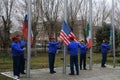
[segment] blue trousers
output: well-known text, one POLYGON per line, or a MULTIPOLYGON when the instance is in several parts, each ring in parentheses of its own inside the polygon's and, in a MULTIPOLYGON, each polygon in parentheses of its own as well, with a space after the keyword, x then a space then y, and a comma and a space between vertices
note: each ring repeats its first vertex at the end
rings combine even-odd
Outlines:
POLYGON ((54 71, 54 67, 55 57, 55 53, 49 53, 49 66, 50 72, 53 72, 54 71))
POLYGON ((84 70, 86 67, 86 54, 80 54, 80 69, 82 69, 82 63, 83 65, 84 70))
POLYGON ((24 55, 21 55, 20 58, 20 73, 24 73, 25 67, 25 60, 24 55))
POLYGON ((79 74, 78 61, 78 55, 70 55, 70 70, 73 75, 74 73, 74 66, 75 64, 76 74, 79 74))
POLYGON ((101 66, 105 66, 105 65, 107 58, 107 53, 102 53, 102 59, 101 63, 102 61, 101 66))
POLYGON ((20 76, 20 56, 12 56, 13 60, 13 75, 16 76, 20 76))

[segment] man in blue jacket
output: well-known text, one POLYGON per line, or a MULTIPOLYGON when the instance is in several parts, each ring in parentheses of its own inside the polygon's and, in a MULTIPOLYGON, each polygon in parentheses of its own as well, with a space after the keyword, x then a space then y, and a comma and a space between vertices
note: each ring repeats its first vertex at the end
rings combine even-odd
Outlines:
POLYGON ((101 63, 101 67, 107 67, 105 65, 107 57, 107 52, 110 48, 110 44, 106 44, 106 41, 104 39, 103 42, 101 45, 102 58, 101 63))
MULTIPOLYGON (((20 67, 20 73, 23 74, 27 74, 24 72, 25 68, 25 59, 24 52, 22 52, 20 56, 20 64, 21 62, 20 67)), ((27 42, 23 40, 22 40, 20 35, 18 35, 19 39, 19 41, 18 42, 21 48, 22 49, 26 47, 27 42)))
POLYGON ((58 49, 62 49, 60 48, 62 47, 58 46, 59 42, 56 42, 54 37, 50 37, 49 41, 50 40, 48 47, 48 51, 49 61, 49 67, 51 75, 52 74, 57 72, 55 70, 54 72, 54 68, 55 56, 56 52, 58 49))
POLYGON ((83 40, 81 40, 80 45, 80 70, 82 70, 82 63, 85 63, 83 65, 83 69, 86 70, 87 70, 86 65, 86 54, 88 49, 83 40))
POLYGON ((13 40, 11 44, 12 57, 13 61, 13 74, 16 79, 18 79, 20 76, 20 56, 24 51, 24 49, 21 49, 21 48, 18 42, 19 40, 20 39, 16 36, 13 36, 12 39, 13 40))
POLYGON ((78 51, 79 43, 75 41, 74 40, 71 36, 70 38, 70 42, 71 40, 70 45, 69 43, 67 47, 70 55, 70 69, 71 73, 70 71, 69 75, 74 75, 74 66, 75 64, 76 71, 76 75, 79 75, 79 71, 78 60, 78 51))

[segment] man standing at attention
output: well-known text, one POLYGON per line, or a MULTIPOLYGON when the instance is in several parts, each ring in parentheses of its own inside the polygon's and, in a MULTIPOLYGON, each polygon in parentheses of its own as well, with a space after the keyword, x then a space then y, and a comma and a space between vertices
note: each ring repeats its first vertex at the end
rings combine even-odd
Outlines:
POLYGON ((75 64, 76 71, 76 75, 79 75, 79 71, 78 62, 78 51, 79 43, 75 41, 74 40, 71 36, 70 39, 70 45, 69 43, 67 47, 70 55, 70 69, 71 73, 70 71, 69 75, 74 75, 74 66, 75 64))
POLYGON ((88 49, 83 40, 81 40, 80 45, 80 70, 82 70, 82 62, 83 64, 83 69, 86 70, 87 70, 86 65, 86 54, 88 49))
MULTIPOLYGON (((22 52, 20 56, 20 63, 21 61, 20 70, 21 75, 22 74, 27 74, 24 72, 25 68, 25 55, 24 57, 25 52, 22 52)), ((19 41, 18 42, 20 46, 21 49, 24 49, 26 46, 27 44, 28 43, 20 38, 23 36, 19 35, 18 34, 19 41)))

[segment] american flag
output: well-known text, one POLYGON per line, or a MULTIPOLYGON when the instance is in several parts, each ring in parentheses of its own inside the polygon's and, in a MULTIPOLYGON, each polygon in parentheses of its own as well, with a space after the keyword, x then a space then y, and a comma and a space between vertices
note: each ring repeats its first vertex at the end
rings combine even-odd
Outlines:
MULTIPOLYGON (((22 29, 22 33, 25 40, 27 40, 28 36, 28 18, 26 14, 25 16, 22 29)), ((33 44, 33 33, 31 29, 31 44, 33 44)))
POLYGON ((62 41, 67 45, 70 43, 70 37, 74 38, 75 41, 77 41, 77 40, 76 36, 75 36, 66 22, 64 21, 62 25, 62 28, 60 32, 60 36, 59 36, 62 41))

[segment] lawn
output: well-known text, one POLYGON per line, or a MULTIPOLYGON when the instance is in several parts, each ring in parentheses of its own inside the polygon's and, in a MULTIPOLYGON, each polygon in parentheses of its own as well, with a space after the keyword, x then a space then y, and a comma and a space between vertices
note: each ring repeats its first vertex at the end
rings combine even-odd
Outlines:
MULTIPOLYGON (((31 69, 46 68, 48 67, 48 54, 46 53, 40 53, 35 56, 32 55, 31 58, 31 62, 30 60, 31 64, 31 69)), ((12 60, 11 56, 7 56, 5 57, 0 56, 0 72, 8 71, 12 71, 12 60)), ((63 58, 63 54, 61 53, 58 54, 56 54, 55 67, 60 67, 61 66, 62 68, 63 64, 63 60, 60 59, 63 58)), ((100 64, 101 62, 101 54, 93 54, 92 59, 92 63, 95 64, 100 64)), ((107 57, 107 64, 113 65, 113 57, 107 57)), ((116 66, 120 66, 120 61, 119 57, 116 57, 116 66)), ((66 65, 69 66, 69 54, 67 54, 66 57, 66 65)), ((88 57, 89 57, 89 54, 87 54, 87 64, 89 64, 89 60, 90 61, 88 57)))
POLYGON ((0 74, 0 80, 13 80, 13 79, 0 74))

